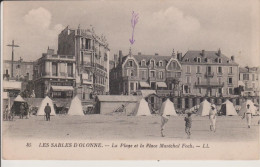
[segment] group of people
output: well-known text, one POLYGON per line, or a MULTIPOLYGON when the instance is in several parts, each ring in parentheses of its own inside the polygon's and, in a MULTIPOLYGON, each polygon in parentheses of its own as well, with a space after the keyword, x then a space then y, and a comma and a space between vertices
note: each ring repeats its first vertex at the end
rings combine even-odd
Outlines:
POLYGON ((12 121, 14 118, 15 114, 18 114, 20 119, 23 119, 25 116, 26 120, 27 118, 28 120, 31 115, 32 111, 32 106, 27 105, 26 107, 25 103, 21 103, 19 107, 19 112, 15 112, 15 110, 10 109, 8 104, 7 106, 6 104, 5 108, 3 118, 5 121, 12 121))
MULTIPOLYGON (((209 122, 210 128, 209 126, 210 131, 216 132, 216 125, 217 113, 216 106, 215 104, 211 104, 211 107, 209 112, 209 116, 210 124, 209 122)), ((194 112, 187 112, 187 114, 184 119, 185 123, 185 133, 187 134, 187 138, 190 139, 191 133, 192 122, 192 118, 191 115, 196 113, 194 112)), ((246 111, 242 117, 242 119, 246 118, 247 122, 247 125, 249 129, 251 126, 251 120, 253 116, 252 113, 251 109, 249 104, 247 104, 246 109, 246 111)), ((165 126, 168 121, 169 118, 162 116, 161 123, 161 136, 163 137, 165 136, 163 131, 164 131, 165 126)), ((258 123, 259 124, 260 120, 258 123)))

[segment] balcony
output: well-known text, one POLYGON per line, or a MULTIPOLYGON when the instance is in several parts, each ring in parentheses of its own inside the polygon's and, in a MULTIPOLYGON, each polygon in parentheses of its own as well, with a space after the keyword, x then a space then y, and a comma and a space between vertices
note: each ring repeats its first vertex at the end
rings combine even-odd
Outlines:
POLYGON ((101 65, 96 63, 93 65, 97 68, 101 69, 105 71, 107 71, 107 69, 101 65))
POLYGON ((209 78, 207 77, 211 78, 214 77, 214 72, 207 72, 205 73, 205 77, 209 78))
POLYGON ((224 87, 224 82, 220 83, 216 82, 208 82, 210 83, 204 82, 199 82, 201 83, 195 82, 195 87, 224 87))
POLYGON ((46 57, 44 58, 51 60, 57 60, 72 61, 76 61, 76 60, 75 56, 71 55, 46 55, 46 57))

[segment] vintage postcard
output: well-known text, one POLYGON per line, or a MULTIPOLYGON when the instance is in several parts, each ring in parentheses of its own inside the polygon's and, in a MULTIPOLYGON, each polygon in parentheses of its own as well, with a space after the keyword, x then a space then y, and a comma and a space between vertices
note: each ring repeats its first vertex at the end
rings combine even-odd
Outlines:
POLYGON ((260 114, 259 109, 260 81, 260 41, 259 37, 260 19, 260 1, 256 0, 199 0, 195 1, 185 0, 162 0, 140 1, 95 0, 91 1, 4 1, 0 4, 2 8, 1 83, 1 108, 2 160, 9 160, 258 160, 260 152, 259 139, 260 114))

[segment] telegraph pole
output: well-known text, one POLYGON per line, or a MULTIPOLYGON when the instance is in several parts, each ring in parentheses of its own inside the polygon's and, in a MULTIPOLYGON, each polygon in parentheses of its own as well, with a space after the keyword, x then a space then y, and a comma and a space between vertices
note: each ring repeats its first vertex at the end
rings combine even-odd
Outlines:
POLYGON ((12 47, 12 54, 11 67, 11 78, 13 78, 13 69, 14 55, 14 47, 19 47, 19 46, 14 44, 14 40, 12 40, 12 44, 8 44, 7 46, 12 47))

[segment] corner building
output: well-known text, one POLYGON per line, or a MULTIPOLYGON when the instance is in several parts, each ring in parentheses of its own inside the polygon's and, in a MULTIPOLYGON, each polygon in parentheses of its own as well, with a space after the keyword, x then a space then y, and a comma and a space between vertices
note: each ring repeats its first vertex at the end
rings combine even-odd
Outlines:
POLYGON ((76 29, 72 29, 68 26, 59 34, 58 39, 58 54, 72 55, 75 56, 76 62, 76 93, 81 95, 81 100, 87 100, 90 98, 90 94, 106 94, 109 90, 109 51, 108 44, 105 37, 103 36, 100 37, 95 34, 94 29, 82 29, 79 27, 76 29))

